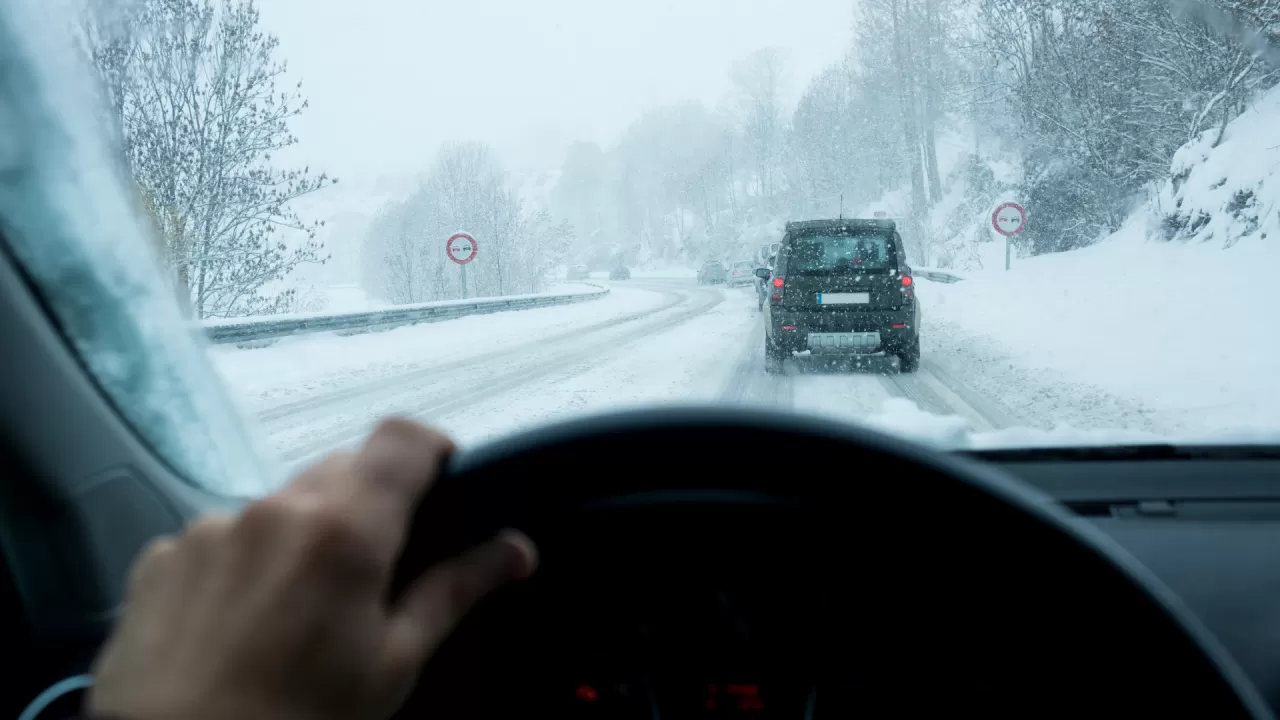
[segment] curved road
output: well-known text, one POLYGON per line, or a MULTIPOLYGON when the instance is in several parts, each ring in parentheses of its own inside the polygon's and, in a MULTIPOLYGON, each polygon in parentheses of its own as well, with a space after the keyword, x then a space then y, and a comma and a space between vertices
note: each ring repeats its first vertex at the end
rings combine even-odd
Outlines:
POLYGON ((489 315, 499 321, 468 318, 396 330, 385 334, 302 339, 270 348, 219 353, 213 358, 234 390, 255 384, 267 389, 257 398, 240 398, 261 428, 257 434, 290 467, 329 451, 357 442, 379 417, 401 413, 440 426, 465 443, 574 414, 624 405, 697 401, 770 406, 853 419, 881 412, 892 398, 906 398, 928 413, 962 416, 975 431, 1003 428, 1018 422, 965 386, 955 373, 926 356, 918 373, 900 376, 892 363, 869 367, 805 368, 788 363, 785 374, 771 377, 764 372, 762 316, 756 311, 753 288, 701 287, 688 280, 638 280, 613 283, 615 298, 572 306, 489 315), (432 344, 435 339, 458 347, 440 353, 432 344))

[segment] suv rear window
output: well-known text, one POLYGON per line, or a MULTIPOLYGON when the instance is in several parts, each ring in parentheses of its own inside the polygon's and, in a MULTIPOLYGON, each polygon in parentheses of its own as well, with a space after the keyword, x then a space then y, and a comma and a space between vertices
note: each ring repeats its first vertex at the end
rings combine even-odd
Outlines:
POLYGON ((896 265, 891 234, 881 231, 849 232, 851 233, 805 235, 793 238, 788 251, 787 270, 789 274, 828 274, 851 273, 891 269, 896 265))

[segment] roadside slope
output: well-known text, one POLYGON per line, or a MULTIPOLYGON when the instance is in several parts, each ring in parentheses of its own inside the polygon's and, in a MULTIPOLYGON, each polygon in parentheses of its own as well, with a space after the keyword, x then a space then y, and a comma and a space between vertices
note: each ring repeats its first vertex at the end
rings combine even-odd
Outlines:
POLYGON ((1229 125, 1221 143, 1211 148, 1212 137, 1197 138, 1175 156, 1170 181, 1114 235, 1086 249, 1017 261, 1012 269, 970 273, 964 283, 928 286, 925 357, 960 376, 962 381, 998 401, 1032 427, 1116 428, 1192 439, 1280 440, 1280 321, 1272 274, 1280 269, 1280 95, 1277 88, 1229 125))

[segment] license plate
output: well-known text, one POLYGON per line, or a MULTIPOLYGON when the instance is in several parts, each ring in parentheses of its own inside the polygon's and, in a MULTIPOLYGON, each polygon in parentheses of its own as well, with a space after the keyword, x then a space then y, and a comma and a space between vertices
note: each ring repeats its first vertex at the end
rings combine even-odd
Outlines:
POLYGON ((824 351, 829 350, 842 350, 871 351, 879 348, 881 340, 879 332, 852 332, 848 333, 809 333, 808 338, 808 346, 810 350, 824 351))
POLYGON ((869 293, 864 292, 862 293, 817 293, 816 298, 817 304, 822 305, 851 304, 865 304, 869 303, 869 293))

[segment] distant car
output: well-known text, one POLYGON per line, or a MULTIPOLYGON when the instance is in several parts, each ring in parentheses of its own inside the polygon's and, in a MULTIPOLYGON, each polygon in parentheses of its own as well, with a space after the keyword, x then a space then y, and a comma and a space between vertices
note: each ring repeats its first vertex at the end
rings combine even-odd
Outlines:
POLYGON ((711 261, 704 264, 699 271, 697 278, 699 284, 713 284, 724 283, 726 280, 726 274, 724 266, 719 261, 711 261))
POLYGON ((726 277, 726 285, 729 287, 736 287, 753 283, 755 279, 754 270, 755 264, 748 260, 742 260, 733 262, 726 277))
POLYGON ((566 277, 567 281, 589 280, 590 274, 589 268, 585 265, 574 265, 569 268, 566 277))
POLYGON ((610 280, 629 280, 631 276, 629 269, 624 266, 618 266, 611 270, 609 276, 610 280))
POLYGON ((765 306, 765 371, 771 374, 781 373, 784 360, 796 352, 807 351, 813 355, 897 355, 900 373, 916 372, 920 363, 919 304, 915 294, 914 281, 895 222, 887 219, 840 219, 788 223, 773 271, 758 268, 756 276, 769 281, 769 299, 765 306))

